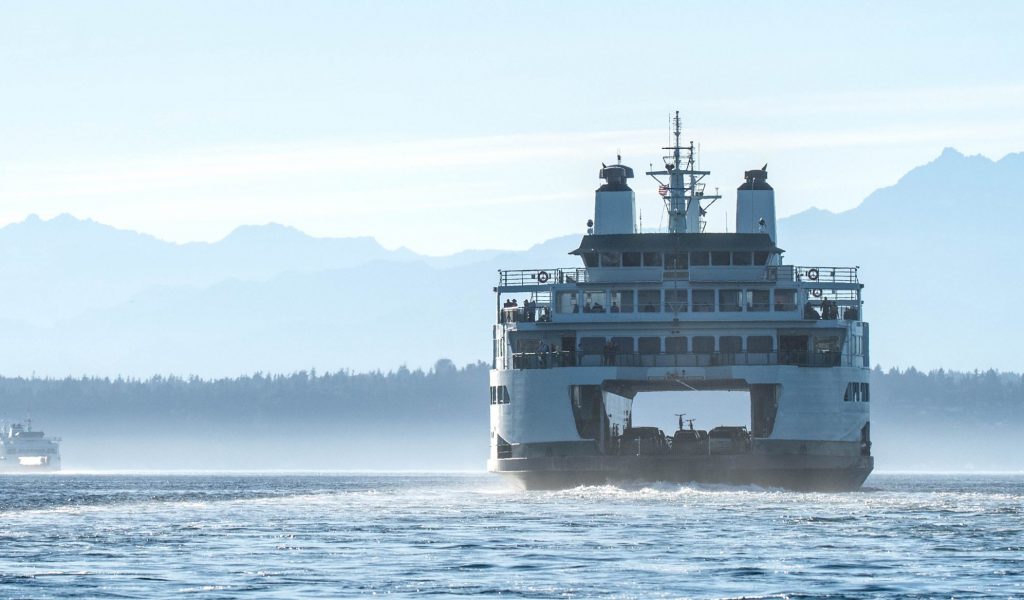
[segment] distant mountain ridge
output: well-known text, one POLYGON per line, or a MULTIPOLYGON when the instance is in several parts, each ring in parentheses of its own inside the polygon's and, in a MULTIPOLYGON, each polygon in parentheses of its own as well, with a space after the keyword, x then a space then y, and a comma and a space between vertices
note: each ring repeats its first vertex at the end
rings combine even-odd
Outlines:
POLYGON ((209 286, 228 279, 265 280, 287 271, 312 271, 353 267, 375 260, 403 262, 423 258, 405 249, 388 251, 371 238, 314 238, 292 228, 274 224, 239 227, 219 242, 175 244, 144 234, 117 229, 88 220, 81 220, 65 214, 46 221, 34 216, 0 229, 0 278, 7 292, 0 297, 0 309, 5 317, 41 324, 51 324, 61 318, 74 317, 89 309, 116 306, 152 286, 209 286))
MULTIPOLYGON (((316 238, 282 225, 241 226, 218 243, 172 244, 150 236, 64 215, 46 221, 35 216, 0 229, 0 332, 7 343, 0 347, 0 374, 46 374, 146 375, 164 373, 216 376, 263 371, 366 369, 432 365, 442 355, 463 364, 489 358, 494 299, 491 291, 499 269, 575 266, 577 259, 566 254, 577 246, 579 233, 549 240, 524 251, 472 250, 445 257, 424 257, 406 249, 386 250, 371 238, 316 238)), ((779 221, 779 245, 786 249, 788 263, 824 265, 860 265, 866 300, 865 315, 872 325, 872 360, 884 365, 1023 370, 1024 362, 1009 344, 1023 333, 1016 305, 1022 291, 1016 234, 1024 209, 1018 181, 1024 180, 1024 154, 1011 154, 998 161, 946 149, 937 159, 909 172, 895 184, 872 193, 859 207, 840 213, 812 209, 779 221)))
POLYGON ((1024 153, 1010 154, 996 162, 982 156, 966 156, 948 147, 932 162, 913 169, 892 186, 873 191, 860 206, 845 212, 806 211, 779 222, 780 243, 791 262, 861 266, 861 279, 866 285, 865 317, 872 325, 872 359, 888 366, 1021 370, 1024 360, 1011 344, 1024 333, 1019 314, 1024 283, 1019 231, 1024 220, 1024 193, 1019 182, 1024 175, 1024 153))

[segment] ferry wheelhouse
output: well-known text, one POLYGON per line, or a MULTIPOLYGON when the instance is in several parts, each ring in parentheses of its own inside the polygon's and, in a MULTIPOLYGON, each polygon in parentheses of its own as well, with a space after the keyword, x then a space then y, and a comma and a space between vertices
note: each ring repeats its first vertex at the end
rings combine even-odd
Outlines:
POLYGON ((667 233, 640 233, 636 227, 632 169, 620 163, 601 168, 594 215, 578 247, 570 253, 582 260, 582 266, 499 271, 490 381, 490 471, 510 477, 525 488, 556 488, 630 480, 755 484, 811 490, 846 490, 859 488, 874 466, 870 450, 868 323, 864 321, 862 290, 857 267, 785 264, 776 236, 774 191, 767 181, 767 167, 747 171, 736 195, 735 233, 706 233, 705 212, 721 196, 704 193, 706 172, 695 168, 694 145, 680 146, 681 127, 676 113, 673 144, 661 170, 646 173, 659 182, 667 213, 667 233), (643 391, 746 391, 749 395, 749 425, 695 429, 679 419, 678 430, 670 434, 632 420, 634 398, 643 391))

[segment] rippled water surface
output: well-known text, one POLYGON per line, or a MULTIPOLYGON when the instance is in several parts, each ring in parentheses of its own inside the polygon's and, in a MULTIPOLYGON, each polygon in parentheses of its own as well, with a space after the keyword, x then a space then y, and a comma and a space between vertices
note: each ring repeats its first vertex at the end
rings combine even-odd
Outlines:
POLYGON ((0 477, 0 597, 283 597, 398 595, 470 595, 528 597, 977 597, 1024 597, 1024 476, 953 476, 873 475, 862 493, 810 494, 756 488, 661 484, 579 488, 561 492, 520 492, 489 475, 353 475, 48 475, 0 477))

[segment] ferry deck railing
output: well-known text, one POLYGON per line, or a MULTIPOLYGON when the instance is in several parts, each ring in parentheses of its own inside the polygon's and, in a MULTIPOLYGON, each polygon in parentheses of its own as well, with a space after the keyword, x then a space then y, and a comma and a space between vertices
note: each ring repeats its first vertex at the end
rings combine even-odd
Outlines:
POLYGON ((730 352, 649 353, 629 352, 604 353, 586 352, 577 350, 561 350, 545 352, 518 352, 511 355, 513 369, 547 369, 551 368, 608 366, 625 367, 702 367, 725 366, 763 366, 790 365, 804 367, 827 367, 852 366, 858 357, 847 356, 837 352, 821 351, 794 351, 752 352, 748 351, 730 352))
POLYGON ((792 268, 794 281, 812 284, 848 283, 858 283, 858 273, 859 267, 815 266, 793 266, 792 268))
MULTIPOLYGON (((607 308, 563 314, 612 315, 630 315, 638 313, 647 314, 661 314, 672 316, 688 313, 709 313, 718 312, 775 313, 790 313, 797 310, 797 304, 780 304, 752 303, 747 305, 737 304, 692 304, 677 303, 672 305, 662 307, 663 310, 652 310, 647 307, 635 307, 628 311, 612 311, 607 308)), ((837 303, 833 311, 827 310, 819 299, 805 303, 802 316, 804 320, 860 321, 860 309, 851 303, 837 303)), ((530 308, 519 306, 501 308, 499 315, 501 323, 543 323, 550 322, 554 319, 550 306, 539 304, 530 308)))
POLYGON ((588 281, 586 268, 553 268, 549 269, 499 270, 499 286, 508 287, 555 284, 585 283, 588 281))

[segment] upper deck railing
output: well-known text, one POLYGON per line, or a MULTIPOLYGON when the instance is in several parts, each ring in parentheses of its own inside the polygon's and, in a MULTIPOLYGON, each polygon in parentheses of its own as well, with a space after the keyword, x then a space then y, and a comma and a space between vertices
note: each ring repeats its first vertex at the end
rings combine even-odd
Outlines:
POLYGON ((843 284, 858 283, 858 267, 816 266, 792 266, 784 265, 777 267, 780 271, 778 280, 785 280, 780 270, 788 268, 792 270, 791 281, 812 284, 829 284, 836 283, 843 284))
POLYGON ((583 268, 553 268, 549 269, 499 270, 499 286, 522 286, 556 284, 587 283, 587 270, 583 268))

